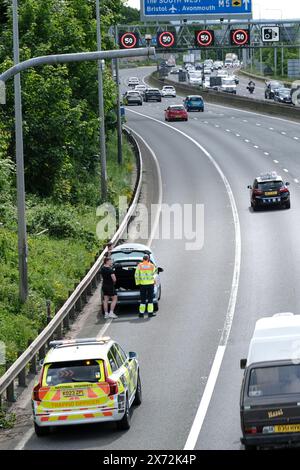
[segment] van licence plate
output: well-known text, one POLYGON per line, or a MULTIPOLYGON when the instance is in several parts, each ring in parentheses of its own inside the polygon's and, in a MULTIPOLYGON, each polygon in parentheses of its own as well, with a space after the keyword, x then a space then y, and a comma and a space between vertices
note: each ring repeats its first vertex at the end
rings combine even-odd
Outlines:
POLYGON ((300 424, 296 424, 294 425, 278 425, 274 426, 274 429, 275 433, 300 433, 300 424))

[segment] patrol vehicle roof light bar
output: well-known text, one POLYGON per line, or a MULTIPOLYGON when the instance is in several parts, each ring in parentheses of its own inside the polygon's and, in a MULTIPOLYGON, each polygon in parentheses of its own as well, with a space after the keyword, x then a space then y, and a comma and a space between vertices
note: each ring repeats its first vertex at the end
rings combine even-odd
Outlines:
POLYGON ((79 345, 92 344, 96 344, 108 342, 112 339, 111 338, 107 336, 108 337, 94 338, 82 338, 67 340, 63 340, 51 341, 50 343, 50 347, 70 346, 79 345))

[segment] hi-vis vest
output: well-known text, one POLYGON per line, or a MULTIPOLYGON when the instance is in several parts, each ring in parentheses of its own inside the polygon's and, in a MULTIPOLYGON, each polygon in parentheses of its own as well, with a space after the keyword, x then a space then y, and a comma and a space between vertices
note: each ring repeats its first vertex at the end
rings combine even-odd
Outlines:
POLYGON ((150 262, 144 261, 138 265, 135 272, 135 279, 136 285, 150 285, 154 284, 154 277, 156 269, 154 265, 150 262))

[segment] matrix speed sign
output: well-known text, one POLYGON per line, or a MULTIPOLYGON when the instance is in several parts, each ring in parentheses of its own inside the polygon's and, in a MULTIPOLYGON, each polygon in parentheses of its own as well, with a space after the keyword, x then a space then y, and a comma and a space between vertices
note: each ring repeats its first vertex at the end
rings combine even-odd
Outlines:
POLYGON ((164 31, 157 34, 157 47, 166 48, 171 48, 175 46, 176 40, 176 36, 174 32, 164 31))
POLYGON ((212 30, 202 30, 198 31, 195 31, 195 45, 199 47, 206 47, 214 45, 214 31, 212 30))
POLYGON ((230 39, 231 45, 238 46, 250 45, 250 30, 248 29, 236 29, 230 31, 230 39))
POLYGON ((133 48, 138 47, 139 38, 137 33, 128 32, 124 32, 119 34, 119 47, 122 49, 129 49, 133 48))

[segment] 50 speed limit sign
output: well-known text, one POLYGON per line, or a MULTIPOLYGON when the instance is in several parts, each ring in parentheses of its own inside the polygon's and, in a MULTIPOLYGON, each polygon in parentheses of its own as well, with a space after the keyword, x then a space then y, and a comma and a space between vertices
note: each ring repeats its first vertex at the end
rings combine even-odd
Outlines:
POLYGON ((174 32, 164 31, 165 32, 158 33, 157 36, 157 47, 166 48, 171 48, 175 46, 176 40, 176 35, 174 32))
POLYGON ((139 38, 137 33, 128 32, 124 32, 119 34, 119 47, 122 49, 131 49, 137 47, 138 47, 139 38))
POLYGON ((250 30, 248 29, 234 29, 236 30, 231 30, 230 33, 231 45, 238 46, 242 46, 251 44, 250 43, 250 30))
POLYGON ((212 30, 202 30, 198 31, 195 31, 195 45, 199 47, 206 47, 214 45, 214 31, 212 30))

